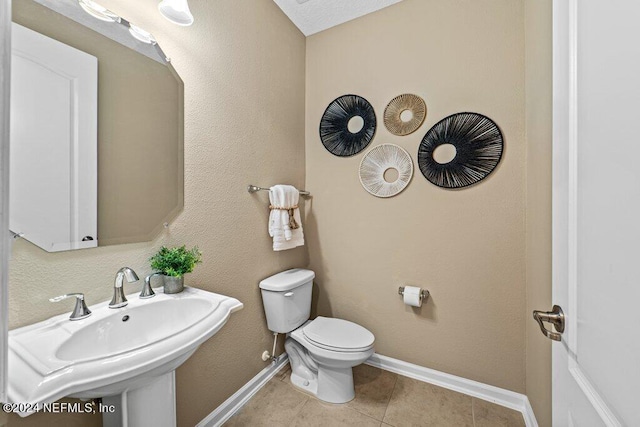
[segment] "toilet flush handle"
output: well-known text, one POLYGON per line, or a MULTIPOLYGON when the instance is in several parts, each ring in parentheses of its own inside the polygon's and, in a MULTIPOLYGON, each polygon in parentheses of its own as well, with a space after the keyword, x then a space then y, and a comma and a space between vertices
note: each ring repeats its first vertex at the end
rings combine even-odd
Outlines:
POLYGON ((286 297, 290 297, 294 295, 294 293, 292 292, 288 292, 283 295, 286 297))

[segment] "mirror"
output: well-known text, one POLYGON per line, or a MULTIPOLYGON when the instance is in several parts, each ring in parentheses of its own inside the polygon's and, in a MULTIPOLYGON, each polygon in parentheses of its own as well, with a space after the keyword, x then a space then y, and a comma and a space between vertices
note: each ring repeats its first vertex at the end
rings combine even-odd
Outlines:
MULTIPOLYGON (((21 86, 15 87, 12 77, 11 146, 11 230, 49 252, 152 240, 183 208, 183 83, 151 34, 114 15, 110 15, 88 0, 13 0, 13 33, 22 32, 18 39, 28 41, 20 46, 12 42, 13 75, 21 86), (37 50, 24 52, 39 41, 69 52, 69 56, 51 55, 57 64, 41 60, 37 50)), ((54 48, 40 48, 44 56, 54 48)))

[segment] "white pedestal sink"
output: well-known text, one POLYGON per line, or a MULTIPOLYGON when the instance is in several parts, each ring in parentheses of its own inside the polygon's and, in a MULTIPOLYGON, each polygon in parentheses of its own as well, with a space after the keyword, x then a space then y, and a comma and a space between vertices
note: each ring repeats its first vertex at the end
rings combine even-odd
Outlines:
MULTIPOLYGON (((93 313, 89 318, 70 322, 68 313, 9 332, 9 358, 8 399, 12 403, 44 404, 53 402, 65 396, 87 399, 102 397, 104 408, 111 408, 112 412, 103 412, 104 426, 175 426, 175 369, 190 357, 202 343, 219 331, 232 313, 243 308, 242 303, 236 299, 198 289, 186 287, 182 293, 169 295, 159 292, 151 299, 139 299, 137 294, 128 295, 129 305, 118 309, 109 309, 106 302, 89 307, 93 313)), ((23 417, 32 412, 18 412, 23 417)))

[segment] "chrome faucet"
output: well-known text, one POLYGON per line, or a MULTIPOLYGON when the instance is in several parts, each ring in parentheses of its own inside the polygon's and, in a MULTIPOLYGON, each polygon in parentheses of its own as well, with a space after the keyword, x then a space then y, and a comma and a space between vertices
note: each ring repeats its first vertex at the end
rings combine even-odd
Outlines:
POLYGON ((155 293, 152 288, 150 283, 151 279, 155 276, 162 276, 162 274, 160 273, 153 273, 145 277, 145 282, 143 286, 142 290, 139 296, 140 299, 145 299, 150 298, 155 296, 155 293))
POLYGON ((55 297, 48 300, 51 302, 58 302, 72 297, 76 297, 76 303, 74 309, 69 318, 71 320, 78 320, 83 319, 91 315, 91 312, 86 305, 84 299, 84 294, 80 293, 72 293, 55 297))
POLYGON ((109 304, 109 308, 118 308, 126 306, 128 303, 123 290, 123 286, 124 278, 126 278, 129 283, 137 281, 139 279, 135 271, 128 267, 122 267, 117 273, 115 277, 114 290, 114 294, 112 299, 109 304))

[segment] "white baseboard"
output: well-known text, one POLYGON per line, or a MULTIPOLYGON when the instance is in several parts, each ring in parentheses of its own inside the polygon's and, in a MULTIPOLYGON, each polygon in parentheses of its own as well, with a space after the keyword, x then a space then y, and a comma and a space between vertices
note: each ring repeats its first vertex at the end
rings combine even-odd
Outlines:
POLYGON ((525 402, 525 408, 522 412, 525 421, 525 425, 528 427, 538 427, 538 425, 533 409, 527 396, 524 396, 525 402))
POLYGON ((539 427, 527 396, 522 394, 456 376, 420 366, 375 353, 365 363, 372 366, 445 388, 516 410, 522 413, 527 427, 539 427))
POLYGON ((241 388, 201 421, 195 427, 216 427, 220 426, 230 418, 244 405, 271 379, 289 362, 287 355, 284 353, 278 357, 276 362, 272 363, 260 372, 241 388))
MULTIPOLYGON (((523 414, 526 427, 539 427, 529 401, 525 395, 449 374, 381 355, 375 353, 365 363, 372 366, 468 395, 519 411, 523 414)), ((199 423, 195 427, 217 427, 223 424, 245 404, 272 378, 290 361, 285 353, 278 357, 276 362, 265 368, 199 423)))

